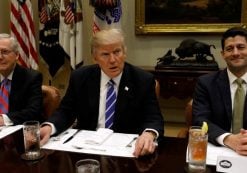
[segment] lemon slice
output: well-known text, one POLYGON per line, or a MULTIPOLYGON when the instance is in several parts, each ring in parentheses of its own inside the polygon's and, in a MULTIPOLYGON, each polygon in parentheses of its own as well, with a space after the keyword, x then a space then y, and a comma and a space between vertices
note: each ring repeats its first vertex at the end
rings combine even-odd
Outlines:
POLYGON ((204 121, 201 128, 204 134, 206 134, 208 131, 208 126, 207 122, 204 121))

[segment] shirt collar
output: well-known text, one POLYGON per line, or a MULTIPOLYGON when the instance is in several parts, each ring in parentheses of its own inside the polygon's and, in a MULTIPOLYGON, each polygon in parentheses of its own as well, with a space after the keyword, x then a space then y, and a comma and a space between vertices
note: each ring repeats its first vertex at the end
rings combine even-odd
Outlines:
POLYGON ((117 76, 113 78, 111 78, 108 76, 101 70, 101 86, 106 86, 109 80, 111 79, 115 82, 116 86, 119 86, 120 81, 122 74, 122 72, 117 76))
MULTIPOLYGON (((11 81, 13 77, 13 72, 15 71, 12 71, 7 77, 7 79, 9 79, 11 81)), ((6 77, 4 77, 4 76, 0 74, 0 81, 2 82, 6 77)))
MULTIPOLYGON (((227 67, 227 71, 229 79, 230 84, 233 84, 238 77, 236 77, 227 67)), ((247 73, 246 73, 240 77, 242 78, 240 79, 242 79, 246 82, 244 83, 247 83, 247 73)))

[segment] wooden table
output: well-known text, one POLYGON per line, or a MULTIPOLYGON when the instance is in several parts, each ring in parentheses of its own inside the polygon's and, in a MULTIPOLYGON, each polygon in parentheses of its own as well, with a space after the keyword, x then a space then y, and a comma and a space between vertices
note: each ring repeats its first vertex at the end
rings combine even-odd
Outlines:
MULTIPOLYGON (((21 159, 21 155, 23 152, 23 139, 22 132, 21 130, 10 136, 15 140, 15 146, 13 147, 5 145, 5 139, 0 139, 0 172, 3 173, 75 173, 74 165, 78 160, 87 158, 96 159, 100 161, 101 167, 101 173, 138 173, 142 172, 149 173, 184 173, 187 165, 185 159, 186 159, 186 155, 187 139, 179 138, 168 137, 164 137, 156 153, 150 156, 143 157, 138 159, 134 158, 115 157, 95 155, 76 153, 61 151, 46 150, 42 150, 45 154, 44 158, 38 161, 31 162, 25 161, 21 159)), ((208 172, 215 173, 215 167, 208 167, 208 172)))

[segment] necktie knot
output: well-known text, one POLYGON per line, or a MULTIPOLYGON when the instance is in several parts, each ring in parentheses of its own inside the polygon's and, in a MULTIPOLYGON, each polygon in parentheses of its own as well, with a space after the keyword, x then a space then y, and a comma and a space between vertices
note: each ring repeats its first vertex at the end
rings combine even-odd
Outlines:
POLYGON ((115 83, 111 78, 108 82, 108 86, 114 86, 115 84, 115 83))
POLYGON ((243 79, 239 78, 235 80, 235 82, 240 88, 244 82, 245 84, 245 81, 243 79))
POLYGON ((6 78, 2 81, 2 85, 7 85, 9 80, 6 78))

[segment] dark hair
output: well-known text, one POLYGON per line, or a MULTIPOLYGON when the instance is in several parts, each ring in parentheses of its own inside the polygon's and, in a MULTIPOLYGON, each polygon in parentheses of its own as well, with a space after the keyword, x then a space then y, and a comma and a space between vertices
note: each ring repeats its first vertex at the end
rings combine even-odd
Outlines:
POLYGON ((221 46, 223 51, 224 50, 225 42, 226 39, 230 37, 234 37, 238 35, 238 36, 242 36, 245 37, 245 38, 247 42, 247 32, 246 28, 242 27, 235 27, 231 28, 226 31, 225 32, 222 37, 221 42, 221 46))

